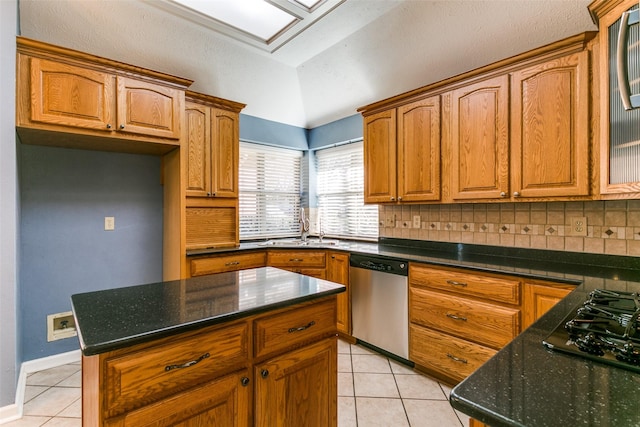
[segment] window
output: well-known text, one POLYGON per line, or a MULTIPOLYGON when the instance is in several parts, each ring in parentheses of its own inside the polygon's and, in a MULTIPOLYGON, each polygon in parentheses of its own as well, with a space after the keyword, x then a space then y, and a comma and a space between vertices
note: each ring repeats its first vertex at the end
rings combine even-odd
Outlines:
POLYGON ((364 178, 363 141, 358 142, 316 151, 317 185, 318 212, 323 230, 327 236, 341 238, 359 238, 378 239, 378 205, 364 205, 364 178))
POLYGON ((271 147, 240 141, 239 189, 240 240, 246 240, 268 238, 297 236, 300 232, 300 225, 298 221, 300 213, 301 177, 301 151, 271 147))

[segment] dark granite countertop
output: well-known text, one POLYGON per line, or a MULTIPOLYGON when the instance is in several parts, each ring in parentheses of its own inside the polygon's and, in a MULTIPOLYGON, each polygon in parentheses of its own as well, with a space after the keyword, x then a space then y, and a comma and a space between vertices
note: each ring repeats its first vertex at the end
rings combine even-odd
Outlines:
POLYGON ((343 292, 346 287, 334 283, 274 268, 262 268, 210 275, 188 279, 140 285, 72 295, 72 307, 77 327, 81 349, 84 355, 89 356, 211 325, 343 292))
MULTIPOLYGON (((633 292, 640 291, 640 258, 632 257, 432 242, 426 242, 396 239, 381 239, 379 243, 343 242, 323 248, 363 254, 379 255, 439 265, 458 267, 576 284, 576 289, 471 375, 452 390, 450 400, 453 407, 491 426, 564 427, 598 426, 633 427, 640 426, 640 410, 638 406, 640 389, 640 374, 573 355, 569 355, 546 349, 541 343, 564 319, 566 315, 583 302, 590 291, 597 288, 633 292)), ((277 248, 259 243, 245 243, 232 251, 277 248)), ((204 250, 188 254, 193 256, 224 252, 204 250)), ((301 250, 318 246, 295 246, 301 250)))

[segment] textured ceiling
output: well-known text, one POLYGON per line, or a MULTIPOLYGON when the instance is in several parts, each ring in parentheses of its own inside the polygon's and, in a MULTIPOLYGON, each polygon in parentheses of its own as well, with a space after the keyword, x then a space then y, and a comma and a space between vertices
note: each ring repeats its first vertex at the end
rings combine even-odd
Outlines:
POLYGON ((274 53, 260 51, 154 6, 151 1, 129 0, 109 1, 87 0, 20 0, 20 29, 24 36, 195 80, 193 90, 245 103, 244 114, 302 127, 312 128, 356 113, 357 107, 461 73, 580 32, 597 29, 591 20, 587 8, 591 0, 455 0, 439 1, 417 0, 348 0, 274 53))

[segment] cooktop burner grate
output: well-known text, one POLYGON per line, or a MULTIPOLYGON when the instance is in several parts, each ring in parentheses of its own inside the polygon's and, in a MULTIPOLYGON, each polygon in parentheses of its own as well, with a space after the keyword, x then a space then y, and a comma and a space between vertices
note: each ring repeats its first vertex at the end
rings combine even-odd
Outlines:
POLYGON ((640 293, 621 292, 599 289, 590 292, 588 299, 580 306, 573 310, 553 332, 542 343, 549 348, 567 353, 581 356, 620 367, 640 372, 640 293))

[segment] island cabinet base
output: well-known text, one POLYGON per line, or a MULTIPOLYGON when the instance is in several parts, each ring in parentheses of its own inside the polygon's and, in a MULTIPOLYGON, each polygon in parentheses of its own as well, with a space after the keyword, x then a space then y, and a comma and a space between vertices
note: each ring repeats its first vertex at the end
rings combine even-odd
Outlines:
POLYGON ((336 324, 337 302, 335 295, 247 317, 91 356, 83 356, 82 383, 82 427, 185 426, 239 427, 252 426, 282 426, 337 427, 337 337, 336 324))

